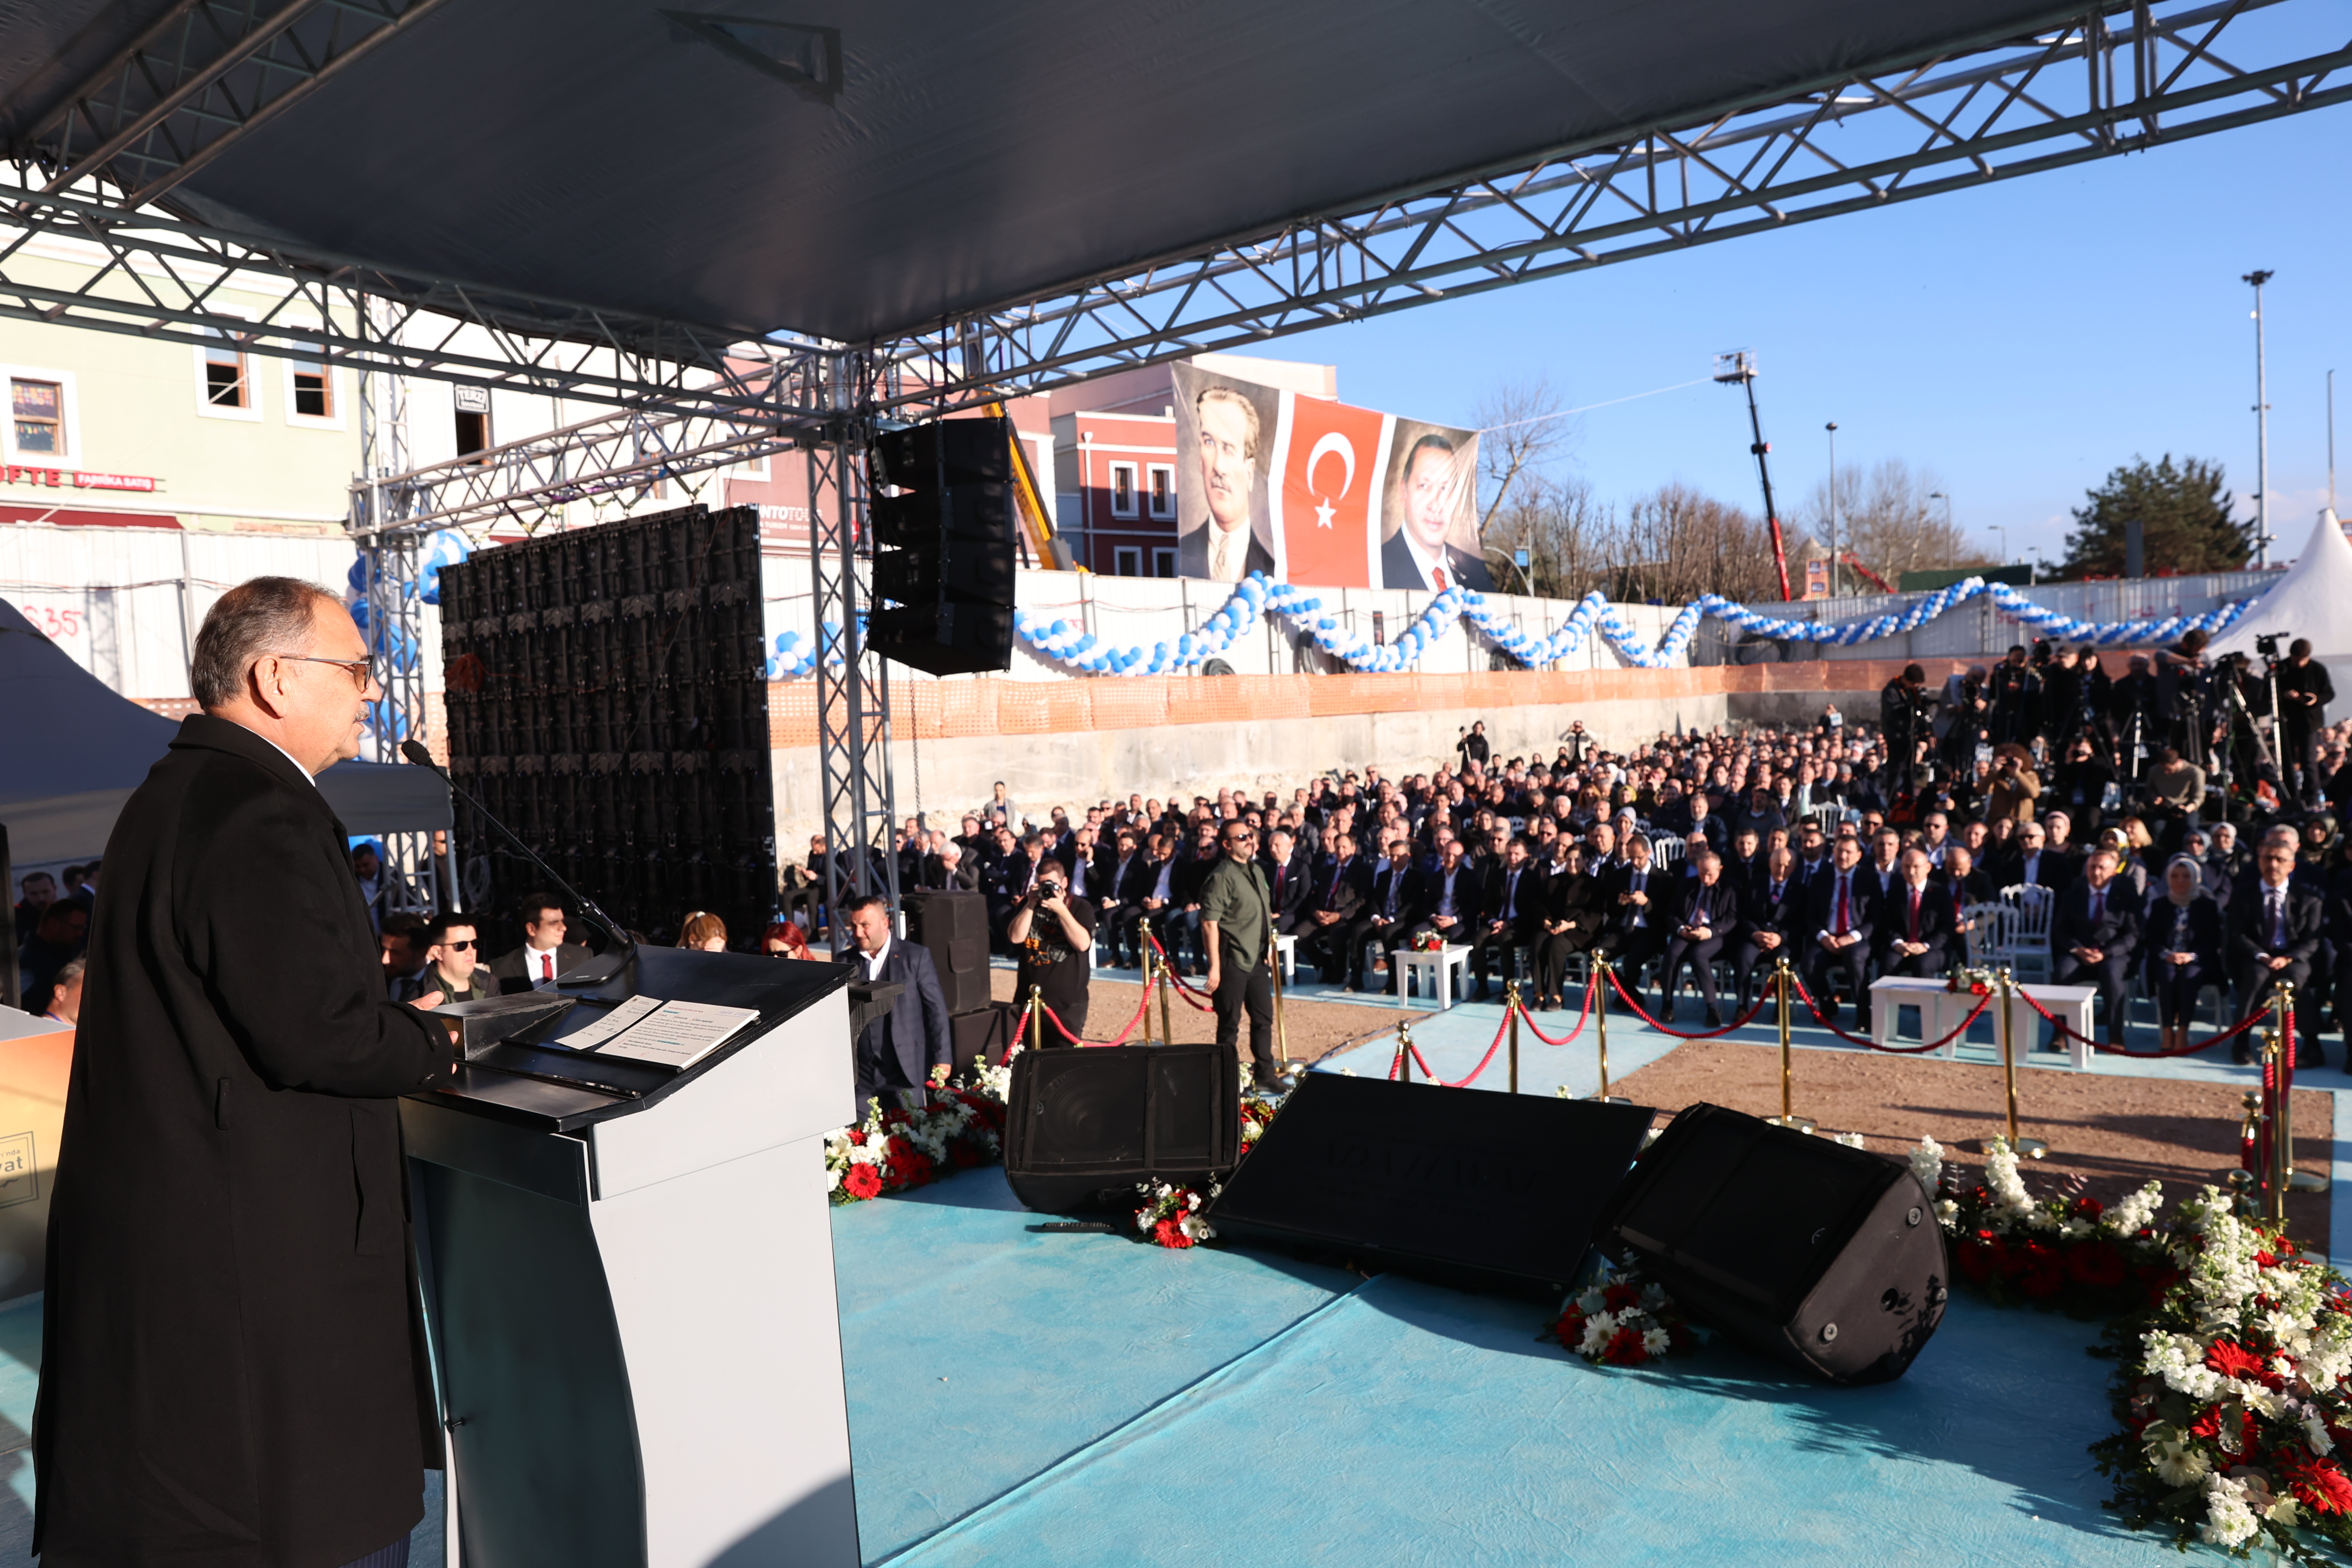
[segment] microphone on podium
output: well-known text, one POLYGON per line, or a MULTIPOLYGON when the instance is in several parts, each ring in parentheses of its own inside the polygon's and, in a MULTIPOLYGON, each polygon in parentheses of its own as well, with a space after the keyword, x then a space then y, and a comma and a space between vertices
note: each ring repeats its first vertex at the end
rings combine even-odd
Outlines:
POLYGON ((412 738, 401 742, 400 750, 409 763, 432 770, 455 793, 474 808, 480 819, 513 849, 540 870, 552 888, 573 901, 583 914, 607 933, 612 945, 579 968, 559 976, 554 984, 560 987, 584 987, 601 984, 634 968, 637 943, 591 900, 571 886, 549 863, 495 816, 478 798, 454 783, 422 743, 412 738))

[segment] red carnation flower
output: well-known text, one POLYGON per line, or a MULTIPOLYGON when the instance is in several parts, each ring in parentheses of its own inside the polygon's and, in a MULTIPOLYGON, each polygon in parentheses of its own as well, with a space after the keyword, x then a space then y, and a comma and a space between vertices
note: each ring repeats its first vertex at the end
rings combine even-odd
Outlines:
POLYGON ((2221 1375, 2242 1378, 2261 1378, 2265 1368, 2261 1358, 2231 1341, 2220 1340, 2209 1348, 2203 1359, 2205 1365, 2221 1375))
POLYGON ((2117 1248, 2106 1242, 2095 1240, 2083 1243, 2070 1250, 2067 1259, 2068 1270, 2074 1279, 2087 1286, 2105 1288, 2120 1285, 2126 1278, 2125 1261, 2117 1248))
POLYGON ((844 1189, 854 1198, 861 1200, 875 1198, 881 1193, 881 1180, 872 1165, 857 1164, 851 1167, 844 1180, 844 1189))
POLYGON ((2221 1410, 2217 1405, 2210 1406, 2185 1430, 2191 1436, 2210 1440, 2217 1439, 2220 1434, 2221 1410))
POLYGON ((1649 1358, 1641 1331, 1629 1327, 1621 1327, 1614 1331, 1604 1348, 1602 1360, 1611 1364, 1639 1364, 1649 1358))
POLYGON ((1604 1304, 1608 1310, 1614 1311, 1638 1304, 1640 1294, 1639 1287, 1622 1282, 1607 1286, 1603 1291, 1604 1304))
POLYGON ((1188 1248, 1194 1245, 1194 1239, 1184 1232, 1179 1219, 1171 1217, 1157 1221, 1153 1233, 1157 1245, 1173 1248, 1188 1248))
POLYGON ((2273 1463, 2296 1498, 2317 1513, 2352 1513, 2352 1481, 2332 1459, 2283 1450, 2271 1456, 2273 1463))
POLYGON ((2095 1220, 2104 1213, 2104 1205, 2094 1198, 2086 1195, 2077 1198, 2073 1212, 2077 1216, 2095 1220))

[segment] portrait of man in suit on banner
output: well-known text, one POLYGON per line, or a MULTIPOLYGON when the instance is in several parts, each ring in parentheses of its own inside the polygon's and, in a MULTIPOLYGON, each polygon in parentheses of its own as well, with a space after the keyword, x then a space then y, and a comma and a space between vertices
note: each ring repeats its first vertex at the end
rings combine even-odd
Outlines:
POLYGON ((1494 589, 1479 542, 1475 510, 1476 435, 1397 418, 1394 425, 1383 510, 1382 587, 1434 590, 1458 586, 1484 593, 1494 589))
POLYGON ((1275 571, 1265 494, 1267 461, 1279 410, 1279 395, 1273 389, 1213 379, 1190 366, 1175 366, 1175 386, 1178 393, 1179 504, 1178 572, 1182 576, 1236 584, 1253 571, 1275 571))

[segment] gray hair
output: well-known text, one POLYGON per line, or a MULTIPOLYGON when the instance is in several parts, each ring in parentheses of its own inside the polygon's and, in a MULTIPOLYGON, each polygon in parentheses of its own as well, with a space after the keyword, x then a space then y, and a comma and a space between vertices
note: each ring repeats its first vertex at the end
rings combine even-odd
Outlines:
POLYGON ((341 605, 338 596, 313 584, 284 576, 261 576, 230 588, 210 609, 197 635, 190 673, 192 695, 207 710, 234 701, 243 689, 247 672, 257 659, 273 652, 298 652, 310 642, 319 601, 341 605))
POLYGON ((58 968, 51 977, 54 989, 60 993, 84 975, 87 966, 87 958, 78 957, 68 961, 58 968))

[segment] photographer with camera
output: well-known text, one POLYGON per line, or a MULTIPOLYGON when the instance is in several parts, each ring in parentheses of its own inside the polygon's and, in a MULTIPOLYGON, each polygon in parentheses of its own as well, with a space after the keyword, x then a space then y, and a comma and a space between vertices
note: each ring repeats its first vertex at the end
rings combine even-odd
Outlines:
MULTIPOLYGON (((2282 769, 2295 798, 2313 809, 2323 804, 2318 765, 2318 739, 2326 723, 2326 708, 2335 696, 2328 670, 2313 657, 2312 643, 2299 637, 2290 643, 2286 660, 2274 666, 2274 681, 2278 698, 2282 769)), ((2262 653, 2274 658, 2276 637, 2257 638, 2262 653)))
MULTIPOLYGON (((1024 1006, 1034 985, 1070 1036, 1083 1036, 1089 1001, 1090 954, 1099 915, 1091 900, 1069 893, 1069 870, 1050 856, 1039 862, 1034 882, 1013 907, 1006 926, 1006 939, 1018 959, 1015 1000, 1024 1006)), ((1047 1046, 1067 1044, 1049 1024, 1041 1036, 1047 1046)))

